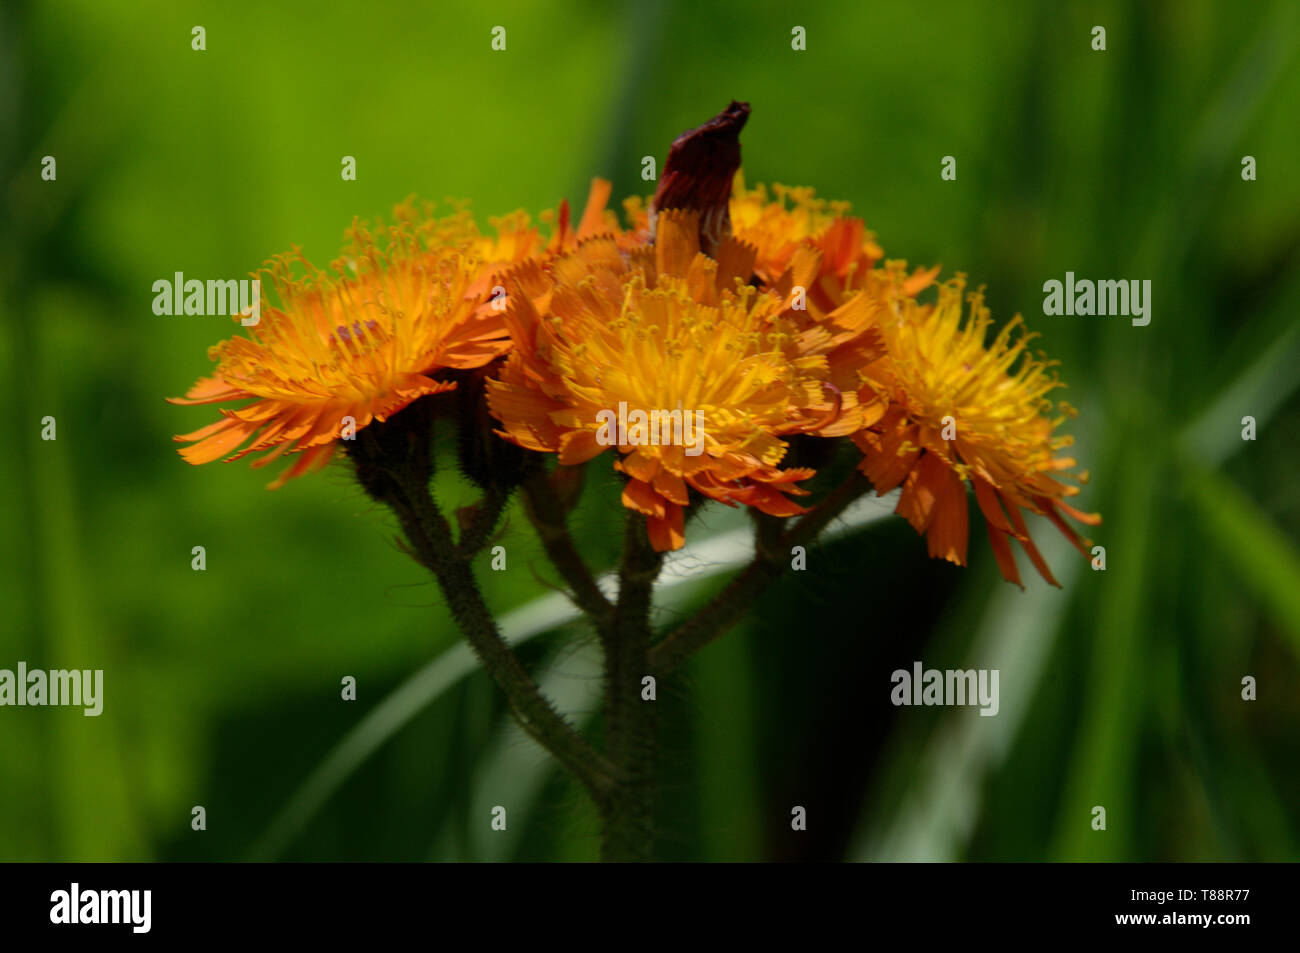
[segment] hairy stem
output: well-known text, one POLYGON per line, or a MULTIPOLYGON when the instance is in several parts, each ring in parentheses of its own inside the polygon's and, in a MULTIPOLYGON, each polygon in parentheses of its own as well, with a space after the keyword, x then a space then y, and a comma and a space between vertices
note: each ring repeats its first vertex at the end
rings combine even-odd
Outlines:
POLYGON ((457 553, 464 560, 469 561, 487 544, 496 528, 502 513, 509 499, 509 492, 495 487, 488 487, 481 499, 472 509, 469 517, 461 531, 457 545, 457 553))
POLYGON ((528 477, 523 484, 526 512, 537 533, 547 555, 569 588, 572 601, 600 627, 612 617, 614 607, 601 590, 576 547, 568 528, 565 508, 555 491, 546 472, 540 469, 528 477))
POLYGON ((608 861, 650 861, 654 855, 654 820, 657 790, 656 763, 656 702, 642 699, 642 679, 651 673, 647 657, 651 641, 650 614, 654 582, 662 566, 662 555, 654 550, 647 536, 644 515, 629 511, 618 598, 611 621, 600 630, 606 658, 606 713, 607 755, 615 767, 614 785, 609 797, 600 805, 603 825, 602 859, 608 861))
POLYGON ((598 804, 605 802, 613 783, 614 766, 556 712, 500 633, 478 587, 468 559, 473 552, 462 552, 453 542, 451 528, 429 494, 427 482, 400 472, 392 472, 393 486, 385 501, 394 509, 417 560, 434 574, 457 624, 485 668, 504 693, 511 712, 523 729, 581 781, 598 804))

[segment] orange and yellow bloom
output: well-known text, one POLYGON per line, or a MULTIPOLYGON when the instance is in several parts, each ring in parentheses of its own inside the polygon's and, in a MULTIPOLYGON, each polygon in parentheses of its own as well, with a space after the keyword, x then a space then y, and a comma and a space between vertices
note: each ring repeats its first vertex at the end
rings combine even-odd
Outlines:
POLYGON ((527 264, 510 277, 511 301, 506 317, 515 346, 496 380, 488 380, 488 407, 502 423, 501 435, 531 450, 558 453, 561 465, 580 465, 610 448, 598 440, 601 413, 620 406, 699 412, 704 423, 702 454, 690 455, 683 446, 621 443, 615 467, 628 476, 623 504, 647 517, 651 542, 660 551, 681 547, 688 487, 713 500, 750 505, 777 517, 804 511, 787 496, 805 493, 794 485, 813 471, 778 468, 788 447, 781 437, 824 427, 826 360, 791 346, 799 330, 787 316, 787 297, 749 286, 753 252, 734 240, 723 243, 716 260, 700 252, 697 213, 669 210, 660 213, 655 244, 628 251, 613 238, 588 241, 546 269, 527 264))
POLYGON ((360 224, 351 229, 351 245, 328 271, 315 268, 301 255, 280 255, 260 275, 273 285, 278 304, 264 308, 257 326, 210 349, 216 372, 197 382, 178 404, 249 403, 221 409, 221 420, 175 439, 191 444, 179 452, 193 464, 266 452, 253 466, 263 466, 284 454, 298 457, 272 486, 327 464, 346 428, 355 433, 375 421, 382 421, 420 397, 453 389, 456 383, 438 378, 439 371, 482 367, 507 350, 511 344, 500 313, 491 300, 493 276, 544 248, 541 236, 522 214, 500 219, 496 238, 480 234, 465 212, 441 220, 422 216, 409 204, 398 208, 398 223, 376 234, 360 224))
POLYGON ((353 226, 350 246, 328 271, 316 270, 300 255, 280 256, 263 272, 277 291, 258 326, 211 349, 218 368, 175 404, 222 404, 221 420, 178 438, 191 464, 264 452, 256 467, 288 454, 298 458, 272 486, 327 463, 344 433, 382 422, 417 399, 456 389, 455 371, 483 369, 488 412, 501 424, 496 435, 530 451, 557 454, 560 465, 578 467, 616 445, 625 507, 645 515, 651 541, 661 552, 683 546, 685 510, 695 497, 746 505, 778 518, 799 514, 811 468, 782 467, 792 434, 851 438, 862 454, 859 466, 880 494, 900 488, 897 510, 926 538, 931 556, 966 564, 970 486, 1003 576, 1020 584, 1011 542, 1018 542, 1044 579, 1056 583, 1025 525, 1024 510, 1049 518, 1080 550, 1087 544, 1064 519, 1095 525, 1100 518, 1071 507, 1073 459, 1058 453, 1069 445, 1047 395, 1060 386, 1049 362, 1031 357, 1017 318, 986 342, 992 323, 980 293, 967 294, 961 275, 937 286, 937 301, 922 304, 939 271, 890 260, 846 204, 820 200, 810 189, 746 187, 737 173, 725 215, 688 207, 651 211, 639 200, 626 201, 627 229, 607 209, 610 183, 597 179, 577 225, 562 204, 546 238, 522 212, 494 221, 496 236, 482 234, 464 210, 439 220, 407 203, 387 229, 353 226), (601 417, 619 406, 696 414, 703 426, 699 447, 601 436, 601 417))
MULTIPOLYGON (((853 437, 864 453, 861 467, 881 494, 902 485, 897 511, 927 538, 930 555, 965 565, 968 531, 967 483, 972 486, 1001 572, 1008 581, 1021 584, 1010 541, 1018 541, 1044 580, 1057 584, 1026 528, 1022 509, 1047 517, 1083 552, 1084 542, 1062 516, 1095 526, 1100 517, 1077 510, 1065 501, 1080 491, 1065 481, 1077 462, 1056 452, 1070 446, 1070 437, 1054 435, 1064 416, 1052 418, 1047 394, 1061 386, 1049 362, 1031 357, 1018 319, 1005 325, 990 344, 984 343, 992 322, 980 292, 965 294, 965 280, 959 276, 941 285, 937 303, 924 305, 906 298, 881 324, 887 354, 867 369, 862 401, 882 408, 881 420, 853 437), (970 305, 963 321, 963 295, 970 305)), ((1063 402, 1057 408, 1067 416, 1073 409, 1063 402)))

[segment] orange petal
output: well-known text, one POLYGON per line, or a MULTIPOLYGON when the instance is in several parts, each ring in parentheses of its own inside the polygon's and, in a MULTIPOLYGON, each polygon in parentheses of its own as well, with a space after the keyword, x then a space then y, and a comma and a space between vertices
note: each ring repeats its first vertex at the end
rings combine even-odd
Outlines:
POLYGON ((216 376, 201 379, 189 390, 184 398, 166 398, 169 403, 180 405, 202 404, 241 399, 253 396, 247 392, 230 384, 222 379, 216 376))
POLYGON ((993 524, 986 520, 985 524, 989 537, 991 546, 1001 573, 1004 579, 1017 585, 1023 590, 1024 586, 1021 580, 1007 534, 995 528, 993 524))
POLYGON ((679 476, 662 467, 658 471, 654 476, 652 485, 656 492, 672 503, 684 506, 689 504, 689 493, 685 481, 679 476))
POLYGON ((582 239, 596 234, 605 230, 605 208, 611 194, 612 184, 609 180, 595 178, 592 182, 584 212, 577 231, 577 238, 582 239))
POLYGON ((677 550, 684 544, 684 522, 683 511, 680 506, 670 503, 666 507, 666 515, 662 518, 648 516, 647 523, 648 534, 652 545, 656 551, 661 552, 677 550))
POLYGON ((657 220, 655 245, 656 265, 659 273, 680 278, 686 276, 692 262, 699 251, 699 216, 697 212, 681 209, 667 209, 660 213, 657 220))
POLYGON ((331 443, 311 448, 298 455, 297 461, 274 481, 268 485, 268 489, 277 489, 281 487, 289 480, 324 467, 330 461, 337 443, 331 443))
POLYGON ((628 508, 646 515, 661 518, 665 516, 667 502, 657 494, 649 484, 633 479, 629 479, 622 492, 622 503, 628 508))
POLYGON ((930 555, 962 566, 966 565, 966 557, 968 538, 969 507, 963 482, 949 470, 949 476, 938 496, 927 533, 927 542, 930 555))
POLYGON ((620 468, 634 479, 644 483, 650 483, 661 468, 659 458, 640 450, 634 450, 622 458, 620 468))
POLYGON ((214 433, 200 442, 179 450, 180 455, 189 463, 197 465, 213 461, 225 455, 243 443, 250 435, 253 428, 249 425, 231 420, 228 429, 214 433))
POLYGON ((1018 507, 1012 505, 1007 507, 1007 513, 1020 538, 1020 542, 1042 578, 1050 584, 1059 588, 1061 587, 1052 574, 1044 559, 1029 535, 1022 515, 1018 507))
POLYGON ((1003 512, 995 491, 991 484, 979 477, 975 477, 972 481, 974 485, 975 493, 978 504, 988 524, 1006 534, 1014 533, 1003 512))
POLYGON ((908 472, 900 498, 895 511, 909 521, 918 534, 926 532, 932 518, 936 502, 945 485, 944 473, 948 472, 942 461, 930 452, 921 456, 919 464, 908 472))
POLYGON ((595 432, 588 430, 574 430, 563 433, 559 439, 559 462, 566 466, 577 466, 595 457, 608 448, 600 443, 596 438, 595 432))

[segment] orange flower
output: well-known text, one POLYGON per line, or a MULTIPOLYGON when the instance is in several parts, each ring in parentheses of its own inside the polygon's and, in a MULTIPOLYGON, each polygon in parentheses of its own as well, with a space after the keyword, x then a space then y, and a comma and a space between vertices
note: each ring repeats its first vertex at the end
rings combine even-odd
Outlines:
POLYGON ((456 383, 437 379, 440 370, 479 368, 511 347, 498 304, 490 300, 493 275, 542 250, 542 239, 522 214, 499 220, 497 239, 480 235, 465 211, 440 220, 426 217, 408 203, 397 209, 398 222, 377 238, 361 223, 350 229, 351 246, 328 272, 316 269, 300 254, 278 256, 261 273, 274 285, 279 304, 264 306, 257 326, 210 349, 218 367, 212 376, 200 380, 177 405, 252 401, 238 408, 221 408, 221 420, 175 439, 192 444, 179 452, 192 465, 269 450, 254 466, 263 466, 285 453, 300 457, 271 487, 326 464, 347 427, 355 433, 374 421, 382 421, 420 397, 453 389, 456 383), (299 262, 306 274, 295 275, 299 262))
MULTIPOLYGON (((887 355, 869 368, 861 402, 879 401, 884 413, 876 424, 853 437, 865 454, 861 467, 881 494, 903 485, 896 511, 927 537, 929 554, 965 566, 968 530, 967 481, 972 484, 1000 570, 1008 581, 1021 583, 1009 540, 1019 542, 1044 580, 1058 585, 1029 535, 1021 510, 1047 516, 1082 553, 1090 544, 1065 523, 1062 514, 1089 525, 1098 525, 1101 517, 1079 511, 1064 501, 1079 489, 1062 481, 1077 462, 1055 454, 1072 443, 1069 437, 1052 435, 1065 417, 1046 417, 1053 404, 1045 396, 1062 385, 1050 371, 1053 363, 1031 358, 1025 348, 1032 335, 1013 335, 1021 320, 1012 320, 987 347, 984 340, 992 320, 979 292, 966 295, 971 311, 963 323, 964 278, 959 276, 941 285, 937 304, 927 305, 904 299, 881 324, 887 355)), ((1061 401, 1061 411, 1070 416, 1074 410, 1061 401)))
POLYGON ((734 235, 757 248, 756 272, 762 281, 774 283, 787 268, 795 251, 810 241, 826 245, 827 263, 843 278, 850 269, 865 272, 884 256, 872 233, 865 231, 861 221, 845 217, 850 205, 846 202, 819 199, 812 188, 775 184, 770 188, 775 198, 769 199, 768 188, 761 183, 752 189, 745 189, 743 173, 738 173, 734 183, 730 212, 734 235), (824 241, 833 228, 835 237, 829 242, 824 241))
MULTIPOLYGON (((786 316, 797 330, 798 353, 823 355, 827 366, 825 398, 814 410, 836 416, 836 422, 817 431, 825 437, 848 435, 879 418, 880 408, 866 418, 857 407, 857 392, 863 382, 860 371, 881 354, 882 343, 874 324, 882 311, 906 296, 914 296, 932 283, 939 268, 917 269, 909 275, 903 260, 880 263, 884 252, 860 219, 848 217, 849 203, 817 198, 812 188, 772 185, 773 200, 766 185, 746 189, 742 172, 735 173, 729 205, 729 221, 736 241, 753 250, 752 280, 761 288, 775 291, 791 301, 786 316), (858 295, 864 299, 847 312, 843 306, 858 295)), ((634 197, 624 203, 631 226, 625 234, 628 241, 649 239, 649 214, 642 200, 634 197)))
POLYGON ((750 191, 745 188, 742 174, 737 173, 729 211, 737 239, 756 248, 755 276, 763 286, 787 294, 802 288, 800 308, 789 313, 798 326, 804 352, 825 354, 829 381, 842 415, 837 423, 820 430, 822 437, 850 434, 877 420, 883 407, 857 409, 857 392, 863 382, 860 371, 882 354, 883 344, 875 324, 894 302, 918 293, 932 282, 939 269, 918 269, 908 276, 905 261, 890 261, 878 267, 883 252, 861 220, 847 217, 848 203, 819 200, 811 188, 771 187, 777 199, 769 201, 766 187, 760 184, 750 191), (862 300, 848 312, 854 323, 845 323, 845 303, 856 297, 862 300))
POLYGON ((684 540, 683 509, 689 502, 688 486, 717 501, 750 505, 778 517, 804 512, 786 494, 802 495, 795 483, 812 475, 812 470, 778 470, 787 447, 781 436, 815 429, 825 422, 808 409, 823 401, 824 357, 800 355, 788 345, 797 330, 785 316, 786 298, 748 286, 753 251, 730 239, 721 243, 716 260, 699 252, 699 213, 671 208, 660 213, 655 244, 626 251, 615 237, 588 241, 544 270, 536 261, 521 266, 509 277, 510 304, 505 317, 515 344, 497 379, 488 381, 489 409, 502 424, 500 435, 532 450, 558 453, 561 465, 580 465, 616 444, 622 456, 614 466, 629 476, 623 495, 624 506, 646 515, 652 544, 660 551, 679 548, 684 540), (601 432, 621 406, 633 411, 699 413, 703 426, 696 448, 669 440, 646 444, 637 434, 601 432))

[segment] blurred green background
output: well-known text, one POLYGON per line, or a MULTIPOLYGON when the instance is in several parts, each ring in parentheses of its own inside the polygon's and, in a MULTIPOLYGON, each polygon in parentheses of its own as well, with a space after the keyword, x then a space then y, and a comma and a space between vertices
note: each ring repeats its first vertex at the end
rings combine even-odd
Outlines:
MULTIPOLYGON (((231 3, 18 1, 0 10, 0 381, 12 440, 0 454, 0 667, 104 668, 106 710, 0 708, 0 859, 585 860, 597 857, 597 821, 581 794, 514 730, 485 675, 454 672, 458 640, 432 583, 394 546, 395 521, 363 497, 341 465, 267 493, 271 470, 184 464, 170 438, 214 419, 212 410, 164 404, 210 370, 205 349, 230 332, 224 318, 154 316, 151 282, 168 276, 239 277, 293 243, 324 262, 354 215, 381 216, 406 195, 470 198, 481 217, 581 200, 593 174, 613 178, 616 196, 652 191, 639 162, 737 97, 754 107, 743 141, 747 180, 803 184, 851 202, 891 256, 968 272, 1000 319, 1022 311, 1070 385, 1078 457, 1094 476, 1081 504, 1103 513, 1108 570, 1094 573, 1041 522, 1034 529, 1065 589, 1003 584, 977 523, 967 570, 932 561, 904 521, 889 516, 812 551, 809 568, 766 593, 749 620, 663 685, 662 859, 1300 860, 1300 331, 1300 4, 1281 2, 756 4, 747 2, 231 3), (1002 712, 890 706, 890 672, 920 659, 930 668, 999 668, 1002 712), (1153 321, 1043 316, 1042 283, 1070 271, 1088 278, 1150 278, 1153 321), (496 804, 509 808, 507 832, 487 829, 496 804), (791 806, 808 808, 808 831, 790 831, 791 806), (357 157, 357 181, 340 180, 341 156, 357 157), (339 700, 344 675, 358 679, 358 701, 339 700), (39 439, 43 416, 57 418, 57 442, 39 439), (1258 678, 1258 701, 1240 699, 1244 675, 1258 678), (42 156, 57 157, 57 181, 41 181, 42 156), (1242 416, 1258 418, 1258 440, 1241 440, 1242 416), (190 830, 192 806, 207 808, 207 831, 190 830), (1258 181, 1241 180, 1242 156, 1257 158, 1258 181), (791 51, 792 26, 807 28, 807 51, 791 51), (1106 26, 1107 51, 1091 50, 1092 26, 1106 26), (1107 808, 1107 831, 1091 830, 1092 806, 1107 808), (190 569, 194 545, 207 547, 207 571, 190 569), (945 155, 958 158, 956 182, 938 175, 945 155), (507 27, 507 51, 490 50, 495 25, 507 27), (206 27, 206 51, 191 50, 192 26, 206 27)), ((480 574, 492 605, 546 631, 522 650, 577 720, 594 706, 591 634, 547 619, 550 573, 517 512, 508 526, 509 571, 480 574)), ((595 564, 610 566, 620 521, 613 473, 593 469, 576 533, 595 564)), ((726 577, 664 591, 660 620, 671 623, 726 577)), ((737 524, 711 511, 689 529, 692 543, 737 524)), ((449 506, 473 498, 450 474, 437 481, 449 506)))

